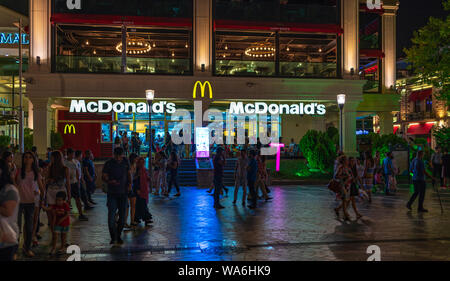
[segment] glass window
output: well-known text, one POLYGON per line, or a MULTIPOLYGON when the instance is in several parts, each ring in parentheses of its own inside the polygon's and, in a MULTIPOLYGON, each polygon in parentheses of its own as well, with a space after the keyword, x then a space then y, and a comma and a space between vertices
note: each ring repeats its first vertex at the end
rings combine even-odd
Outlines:
POLYGON ((128 32, 127 67, 127 72, 138 73, 167 74, 192 74, 191 63, 191 46, 190 33, 187 31, 161 31, 138 29, 132 29, 128 32))
POLYGON ((426 101, 426 112, 432 112, 433 104, 431 96, 430 98, 427 98, 426 101))
POLYGON ((276 53, 275 40, 275 33, 269 34, 216 32, 216 62, 215 73, 218 75, 255 76, 271 76, 275 75, 275 57, 276 53))
POLYGON ((359 29, 360 45, 360 49, 381 49, 380 43, 381 27, 381 17, 379 14, 366 12, 360 12, 360 22, 359 29))
POLYGON ((121 54, 114 48, 121 40, 121 32, 120 28, 104 27, 103 28, 86 26, 56 26, 56 55, 55 68, 56 72, 93 73, 121 73, 121 54))
MULTIPOLYGON (((122 73, 122 30, 118 27, 73 26, 65 25, 56 25, 56 47, 55 72, 89 73, 122 73)), ((192 73, 191 46, 191 35, 189 30, 162 30, 127 28, 127 55, 125 73, 168 74, 187 75, 192 73)))
POLYGON ((113 0, 84 0, 81 4, 81 9, 68 9, 67 4, 68 0, 54 0, 54 9, 55 13, 87 14, 98 15, 98 14, 105 15, 137 16, 158 17, 192 18, 193 13, 192 2, 191 0, 154 0, 150 1, 132 0, 123 1, 113 0))
POLYGON ((280 73, 282 76, 305 77, 336 77, 337 73, 337 60, 336 35, 324 35, 310 34, 300 35, 282 34, 280 37, 280 73))
POLYGON ((215 19, 222 20, 260 21, 271 22, 300 23, 313 23, 324 24, 339 23, 339 14, 336 0, 215 0, 215 19))

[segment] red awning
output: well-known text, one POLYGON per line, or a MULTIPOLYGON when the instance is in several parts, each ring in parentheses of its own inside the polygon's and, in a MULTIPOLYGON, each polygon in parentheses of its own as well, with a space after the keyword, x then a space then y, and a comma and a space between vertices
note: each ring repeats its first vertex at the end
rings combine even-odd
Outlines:
POLYGON ((378 58, 384 58, 385 56, 384 52, 382 50, 372 49, 360 49, 360 55, 364 57, 368 57, 373 58, 371 57, 378 58))
POLYGON ((432 128, 435 125, 432 123, 424 123, 420 124, 410 125, 408 128, 407 134, 410 135, 429 135, 432 128))
POLYGON ((393 130, 393 134, 396 134, 398 130, 400 127, 401 126, 394 126, 393 130))
POLYGON ((430 88, 428 89, 416 91, 413 91, 410 95, 409 100, 412 101, 420 101, 424 100, 428 98, 432 95, 433 89, 434 88, 430 88))

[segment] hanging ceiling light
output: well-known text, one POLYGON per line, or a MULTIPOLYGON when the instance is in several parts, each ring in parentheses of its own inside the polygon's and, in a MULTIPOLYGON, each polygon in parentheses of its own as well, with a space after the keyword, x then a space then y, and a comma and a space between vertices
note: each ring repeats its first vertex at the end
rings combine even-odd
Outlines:
POLYGON ((228 46, 226 44, 224 48, 226 50, 228 50, 228 46))
POLYGON ((156 47, 156 43, 154 41, 152 47, 155 48, 156 47))
MULTIPOLYGON (((143 54, 150 52, 151 48, 150 43, 144 39, 139 37, 129 37, 131 38, 127 38, 127 45, 126 52, 128 55, 132 55, 143 54)), ((122 51, 122 44, 121 42, 116 45, 116 49, 120 54, 122 51)))
POLYGON ((287 46, 286 51, 288 51, 289 53, 290 49, 289 46, 287 46))
POLYGON ((189 46, 187 42, 185 45, 185 48, 189 48, 189 46))
POLYGON ((275 48, 268 42, 265 42, 261 43, 257 43, 245 49, 245 55, 255 58, 262 58, 273 57, 275 54, 275 48))

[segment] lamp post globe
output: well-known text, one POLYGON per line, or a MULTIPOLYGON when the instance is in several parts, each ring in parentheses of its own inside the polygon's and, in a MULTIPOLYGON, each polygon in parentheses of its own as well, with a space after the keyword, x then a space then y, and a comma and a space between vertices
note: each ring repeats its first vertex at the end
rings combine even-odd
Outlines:
POLYGON ((337 101, 340 111, 340 151, 343 152, 343 110, 345 105, 346 99, 346 95, 344 94, 340 94, 338 95, 337 96, 337 101))

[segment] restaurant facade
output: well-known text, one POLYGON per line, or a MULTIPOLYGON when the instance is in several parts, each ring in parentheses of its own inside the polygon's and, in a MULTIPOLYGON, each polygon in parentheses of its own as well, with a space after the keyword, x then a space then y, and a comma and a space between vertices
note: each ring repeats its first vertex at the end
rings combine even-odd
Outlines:
MULTIPOLYGON (((362 131, 379 131, 383 134, 393 133, 393 114, 399 111, 399 96, 394 90, 396 69, 395 21, 398 2, 385 0, 381 9, 368 9, 366 1, 348 0, 289 1, 165 0, 153 1, 37 0, 30 3, 30 63, 27 75, 27 93, 32 105, 35 144, 41 152, 51 145, 51 131, 62 134, 65 147, 93 150, 96 157, 110 157, 114 138, 121 132, 137 132, 145 145, 148 128, 148 109, 145 98, 145 91, 151 89, 156 91, 151 122, 157 138, 162 138, 180 124, 172 116, 170 108, 184 109, 194 117, 195 101, 202 101, 202 110, 219 109, 226 119, 232 106, 248 110, 259 118, 258 110, 270 112, 278 108, 276 118, 272 118, 269 129, 278 132, 285 144, 292 139, 297 143, 309 129, 324 131, 331 126, 339 128, 339 112, 335 96, 345 93, 347 97, 343 115, 343 141, 344 151, 351 154, 356 153, 357 120, 370 121, 376 116, 378 129, 370 126, 362 131)), ((260 128, 249 123, 245 125, 246 134, 257 136, 260 128)), ((196 126, 192 119, 192 129, 196 126)))

